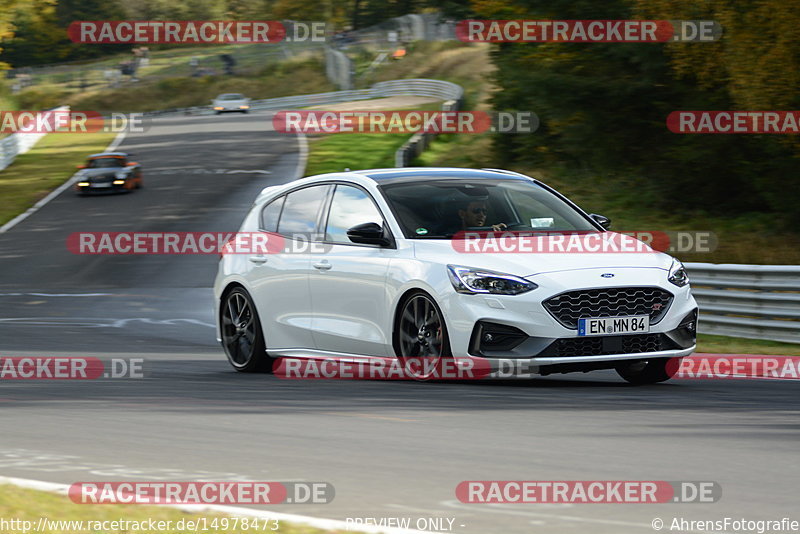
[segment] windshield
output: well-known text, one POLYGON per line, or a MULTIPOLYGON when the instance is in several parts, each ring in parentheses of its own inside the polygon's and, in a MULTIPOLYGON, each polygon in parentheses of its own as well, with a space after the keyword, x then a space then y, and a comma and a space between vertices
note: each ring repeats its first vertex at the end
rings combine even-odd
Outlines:
POLYGON ((113 157, 107 157, 105 158, 101 158, 89 160, 86 166, 88 168, 110 168, 121 167, 125 166, 125 161, 123 158, 113 157))
POLYGON ((242 94, 223 94, 218 97, 219 100, 241 100, 245 98, 242 94))
POLYGON ((595 227, 581 214, 554 194, 531 182, 516 180, 485 180, 466 179, 439 181, 433 180, 380 186, 407 238, 428 239, 450 238, 463 230, 504 230, 529 232, 598 231, 595 227))

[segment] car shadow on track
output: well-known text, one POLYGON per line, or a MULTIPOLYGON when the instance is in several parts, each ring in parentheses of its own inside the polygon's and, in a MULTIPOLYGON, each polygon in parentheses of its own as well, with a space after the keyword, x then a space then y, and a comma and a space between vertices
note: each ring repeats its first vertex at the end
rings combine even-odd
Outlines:
POLYGON ((225 360, 183 358, 144 360, 145 379, 5 381, 0 400, 3 407, 57 402, 60 408, 73 404, 83 409, 110 404, 132 408, 182 412, 201 409, 210 413, 309 413, 332 410, 339 412, 368 411, 372 413, 406 411, 420 413, 443 410, 455 413, 479 410, 540 409, 595 411, 628 411, 676 409, 701 411, 708 410, 755 412, 761 410, 798 412, 797 383, 753 380, 676 380, 650 386, 630 386, 610 370, 577 375, 560 375, 546 378, 463 381, 421 381, 329 379, 285 379, 269 374, 243 374, 230 369, 225 360))

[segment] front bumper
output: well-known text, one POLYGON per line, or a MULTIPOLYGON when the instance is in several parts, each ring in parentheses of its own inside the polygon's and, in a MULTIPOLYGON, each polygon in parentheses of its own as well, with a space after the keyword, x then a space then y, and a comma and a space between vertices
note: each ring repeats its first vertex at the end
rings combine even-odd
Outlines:
POLYGON ((696 346, 692 346, 681 350, 598 356, 578 356, 566 358, 516 358, 518 359, 472 357, 468 359, 462 359, 460 365, 484 370, 485 376, 491 378, 526 378, 559 374, 615 369, 641 362, 656 360, 664 360, 689 356, 695 350, 696 346))
POLYGON ((604 270, 597 269, 598 275, 594 277, 594 268, 577 273, 555 273, 542 280, 539 288, 521 295, 467 295, 445 290, 441 306, 446 320, 452 351, 456 357, 474 357, 490 359, 528 360, 537 367, 612 362, 641 359, 682 357, 692 353, 695 345, 697 306, 688 286, 680 288, 658 282, 650 269, 620 271, 616 280, 607 281, 599 276, 604 270), (578 336, 577 328, 569 328, 559 322, 542 304, 549 299, 565 291, 600 288, 631 287, 634 286, 660 287, 674 296, 667 311, 647 333, 615 336, 578 336), (493 338, 492 343, 485 343, 486 325, 493 338), (594 282, 591 286, 583 285, 588 279, 594 282))
POLYGON ((111 183, 107 184, 98 184, 90 183, 87 185, 80 185, 76 184, 75 189, 81 193, 99 193, 120 192, 128 190, 128 183, 126 179, 125 183, 119 184, 115 184, 111 183))

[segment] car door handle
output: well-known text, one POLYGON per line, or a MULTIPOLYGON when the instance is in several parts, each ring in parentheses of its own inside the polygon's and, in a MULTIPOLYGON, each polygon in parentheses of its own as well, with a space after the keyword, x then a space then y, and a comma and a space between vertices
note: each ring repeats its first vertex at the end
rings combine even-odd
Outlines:
POLYGON ((257 255, 255 256, 251 256, 249 257, 249 261, 256 264, 262 264, 266 263, 269 259, 265 256, 261 255, 257 255))
POLYGON ((315 268, 319 270, 328 270, 332 268, 332 265, 326 261, 321 261, 323 262, 313 264, 314 268, 315 268))

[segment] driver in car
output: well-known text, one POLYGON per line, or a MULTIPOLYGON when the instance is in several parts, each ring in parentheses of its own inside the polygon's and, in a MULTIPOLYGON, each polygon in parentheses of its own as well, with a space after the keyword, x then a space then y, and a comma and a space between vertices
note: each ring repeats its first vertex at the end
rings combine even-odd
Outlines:
MULTIPOLYGON (((457 211, 462 223, 462 230, 478 227, 482 228, 486 226, 488 208, 486 200, 475 200, 467 203, 457 211)), ((505 222, 491 225, 492 230, 497 231, 503 230, 507 228, 505 222)))

